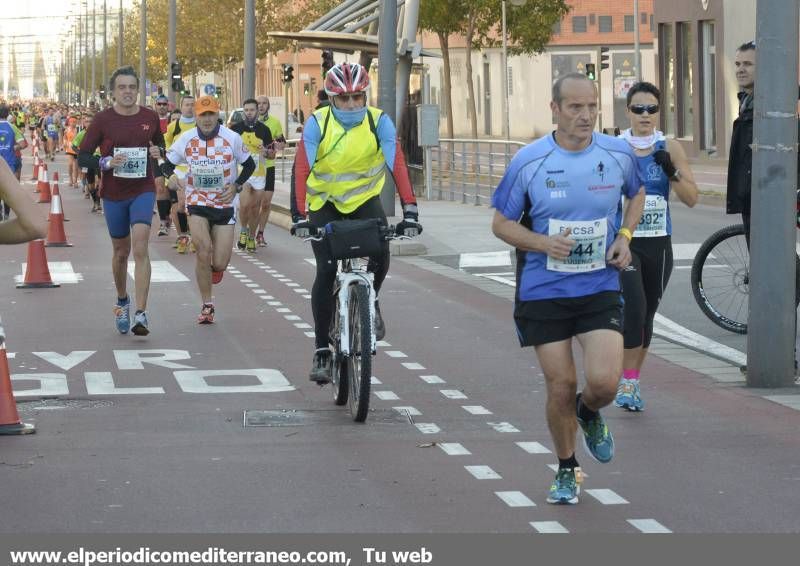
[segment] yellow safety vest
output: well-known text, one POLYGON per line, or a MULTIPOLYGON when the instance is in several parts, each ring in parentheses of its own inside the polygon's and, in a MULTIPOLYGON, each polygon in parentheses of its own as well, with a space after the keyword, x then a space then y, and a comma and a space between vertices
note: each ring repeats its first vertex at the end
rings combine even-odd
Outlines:
POLYGON ((327 201, 331 201, 339 211, 345 214, 350 214, 368 200, 380 194, 385 181, 385 158, 380 148, 374 128, 383 112, 379 109, 368 106, 368 114, 361 124, 345 131, 341 124, 334 118, 330 107, 325 107, 313 113, 323 134, 317 152, 317 157, 307 181, 307 198, 309 209, 313 211, 319 210, 327 201))

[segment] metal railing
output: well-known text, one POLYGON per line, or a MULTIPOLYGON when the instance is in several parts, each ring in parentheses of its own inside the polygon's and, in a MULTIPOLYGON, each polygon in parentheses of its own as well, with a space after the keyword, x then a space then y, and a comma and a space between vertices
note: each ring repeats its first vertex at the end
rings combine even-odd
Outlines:
POLYGON ((432 186, 427 188, 427 192, 431 199, 455 201, 459 200, 463 203, 471 203, 475 205, 489 204, 493 193, 511 160, 518 150, 527 144, 515 141, 476 139, 441 139, 439 147, 434 147, 431 152, 432 174, 432 186))

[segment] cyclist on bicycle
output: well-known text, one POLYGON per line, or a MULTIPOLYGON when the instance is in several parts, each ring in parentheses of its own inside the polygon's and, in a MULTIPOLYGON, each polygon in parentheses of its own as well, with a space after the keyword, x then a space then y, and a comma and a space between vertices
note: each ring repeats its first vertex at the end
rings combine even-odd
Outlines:
POLYGON ((698 190, 682 146, 675 140, 668 140, 655 128, 659 122, 660 90, 650 82, 640 82, 633 85, 627 95, 627 110, 631 128, 621 133, 637 156, 637 167, 644 182, 646 195, 644 212, 630 242, 631 262, 622 272, 621 277, 624 305, 624 343, 623 374, 619 383, 614 405, 636 413, 644 409, 639 382, 640 372, 652 338, 654 317, 673 269, 673 260, 671 239, 672 227, 669 202, 670 190, 673 189, 680 200, 691 208, 698 200, 698 190))
MULTIPOLYGON (((417 207, 404 157, 398 141, 394 124, 381 110, 367 105, 367 93, 370 82, 368 72, 360 65, 346 62, 333 66, 326 75, 325 89, 333 105, 316 110, 306 124, 296 158, 291 203, 293 223, 292 234, 302 237, 308 236, 311 228, 320 228, 333 220, 377 218, 386 226, 386 217, 380 199, 387 168, 393 175, 403 208, 404 219, 398 226, 398 231, 410 236, 420 233, 417 207)), ((331 382, 332 360, 328 334, 333 310, 331 296, 338 267, 325 242, 312 242, 317 270, 312 292, 312 308, 315 324, 315 349, 310 379, 320 384, 331 382)), ((378 293, 389 269, 389 244, 384 242, 381 255, 370 257, 368 268, 374 273, 374 288, 378 293)), ((385 328, 376 300, 375 334, 378 341, 384 337, 385 328)))

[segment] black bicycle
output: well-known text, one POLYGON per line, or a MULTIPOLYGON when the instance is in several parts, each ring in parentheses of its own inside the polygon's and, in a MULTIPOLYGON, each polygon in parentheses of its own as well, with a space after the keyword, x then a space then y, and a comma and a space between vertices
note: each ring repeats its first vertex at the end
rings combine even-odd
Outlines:
MULTIPOLYGON (((693 261, 691 272, 691 284, 693 295, 702 312, 715 324, 729 331, 739 334, 746 334, 749 309, 749 284, 750 280, 749 261, 749 250, 743 224, 736 224, 720 229, 707 238, 700 247, 693 261)), ((796 285, 797 293, 796 304, 800 304, 800 259, 799 257, 796 272, 796 285)))

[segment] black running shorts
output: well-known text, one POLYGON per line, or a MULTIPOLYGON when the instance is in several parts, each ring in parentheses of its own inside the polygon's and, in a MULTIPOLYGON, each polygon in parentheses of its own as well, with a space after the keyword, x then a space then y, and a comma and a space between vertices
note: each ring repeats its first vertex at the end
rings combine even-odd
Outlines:
POLYGON ((220 225, 232 225, 235 223, 234 218, 234 207, 218 208, 204 206, 190 205, 186 207, 188 215, 193 216, 199 216, 208 220, 209 226, 220 225))
POLYGON ((514 315, 518 336, 521 346, 535 346, 565 340, 577 335, 600 329, 608 329, 622 333, 623 311, 623 304, 620 292, 612 291, 605 291, 596 294, 574 298, 561 298, 516 302, 514 315))

